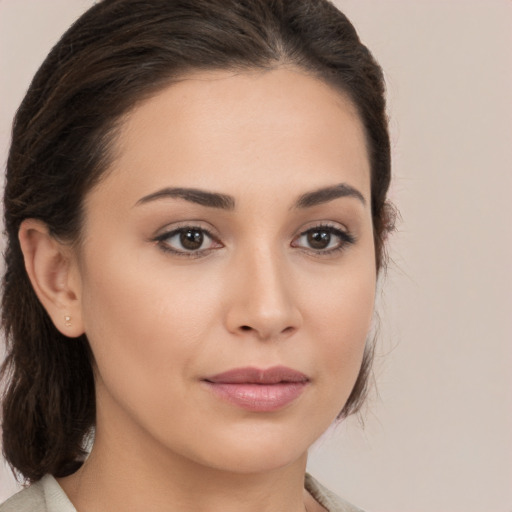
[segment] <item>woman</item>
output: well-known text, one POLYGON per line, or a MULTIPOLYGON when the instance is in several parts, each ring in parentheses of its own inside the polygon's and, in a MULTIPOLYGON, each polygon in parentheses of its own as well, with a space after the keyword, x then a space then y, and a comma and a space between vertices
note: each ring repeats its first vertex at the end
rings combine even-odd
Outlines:
POLYGON ((389 145, 382 73, 346 17, 326 0, 103 0, 86 12, 59 41, 36 75, 16 116, 7 171, 5 218, 8 241, 3 301, 3 324, 9 349, 3 372, 8 387, 3 403, 3 453, 14 469, 32 485, 1 506, 0 510, 92 511, 96 510, 265 511, 343 511, 356 509, 328 491, 305 472, 308 447, 336 420, 358 411, 365 394, 372 351, 367 339, 373 312, 376 278, 383 265, 384 239, 392 224, 386 198, 390 177, 389 145))

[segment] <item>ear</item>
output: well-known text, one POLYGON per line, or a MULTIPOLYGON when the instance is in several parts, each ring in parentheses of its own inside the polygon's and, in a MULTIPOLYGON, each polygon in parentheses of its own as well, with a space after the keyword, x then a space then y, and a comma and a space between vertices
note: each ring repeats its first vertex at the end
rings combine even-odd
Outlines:
POLYGON ((22 222, 18 234, 21 247, 24 257, 25 267, 32 285, 37 296, 58 330, 63 334, 69 337, 77 337, 84 333, 80 297, 80 276, 72 248, 59 241, 49 233, 48 228, 44 222, 34 219, 27 219, 22 222))

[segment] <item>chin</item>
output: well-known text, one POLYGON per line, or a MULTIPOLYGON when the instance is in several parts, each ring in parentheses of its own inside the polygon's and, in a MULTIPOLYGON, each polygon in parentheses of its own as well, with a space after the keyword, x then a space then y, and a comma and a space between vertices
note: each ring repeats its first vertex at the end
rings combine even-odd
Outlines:
POLYGON ((235 449, 227 453, 226 452, 209 462, 207 465, 223 471, 241 474, 249 474, 266 473, 281 469, 295 463, 300 459, 306 456, 307 450, 302 451, 294 450, 283 450, 281 445, 281 450, 273 449, 265 449, 261 447, 254 449, 235 449))
POLYGON ((295 463, 302 458, 306 458, 309 447, 321 434, 296 429, 293 433, 284 429, 274 429, 260 425, 245 431, 245 433, 224 431, 217 436, 212 432, 202 453, 196 453, 195 461, 203 465, 225 471, 244 474, 261 473, 280 469, 295 463))

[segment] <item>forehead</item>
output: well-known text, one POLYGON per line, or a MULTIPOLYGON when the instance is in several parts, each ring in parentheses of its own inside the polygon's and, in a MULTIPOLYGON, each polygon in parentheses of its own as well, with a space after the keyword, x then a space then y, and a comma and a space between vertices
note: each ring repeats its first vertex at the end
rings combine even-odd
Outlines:
POLYGON ((364 131, 355 107, 347 97, 327 84, 297 69, 280 68, 267 71, 222 71, 194 73, 184 77, 137 106, 125 118, 116 141, 116 157, 106 181, 115 181, 115 187, 128 186, 142 195, 162 186, 199 186, 236 194, 244 187, 257 185, 261 189, 280 187, 283 192, 297 188, 297 194, 302 183, 308 188, 320 187, 343 181, 347 182, 369 196, 370 174, 364 131))

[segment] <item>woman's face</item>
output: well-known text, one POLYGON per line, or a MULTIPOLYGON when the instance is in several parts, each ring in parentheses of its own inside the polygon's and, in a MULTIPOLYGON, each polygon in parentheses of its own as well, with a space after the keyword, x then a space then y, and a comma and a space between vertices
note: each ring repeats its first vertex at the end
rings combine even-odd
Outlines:
POLYGON ((370 204, 370 172, 362 126, 350 101, 323 83, 297 70, 281 69, 265 72, 211 72, 191 75, 141 104, 126 117, 116 144, 116 159, 100 184, 86 197, 84 237, 76 263, 83 325, 96 360, 97 406, 97 446, 120 439, 148 453, 182 458, 205 466, 247 472, 281 467, 299 459, 342 410, 358 374, 372 316, 376 276, 370 204))

